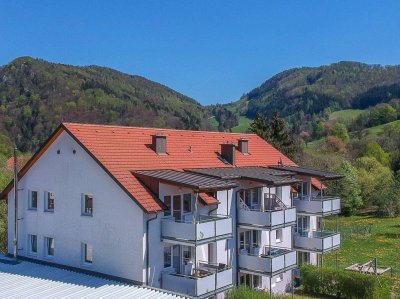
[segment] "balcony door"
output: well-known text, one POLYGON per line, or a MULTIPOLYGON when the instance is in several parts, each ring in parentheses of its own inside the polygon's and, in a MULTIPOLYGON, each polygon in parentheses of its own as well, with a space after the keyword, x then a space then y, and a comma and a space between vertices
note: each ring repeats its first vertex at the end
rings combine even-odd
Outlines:
POLYGON ((184 275, 188 275, 192 274, 194 267, 193 261, 194 255, 194 251, 192 247, 179 245, 174 245, 173 248, 173 267, 176 273, 179 273, 184 275))
POLYGON ((301 235, 302 236, 308 236, 308 234, 310 230, 310 217, 306 216, 298 216, 297 219, 297 224, 296 229, 297 233, 301 235))
POLYGON ((240 250, 246 251, 248 254, 252 254, 259 255, 259 251, 261 240, 261 231, 255 230, 248 230, 240 232, 240 236, 239 240, 240 244, 240 250))
POLYGON ((178 221, 183 221, 188 220, 184 218, 186 215, 190 215, 192 214, 193 206, 192 198, 191 194, 186 194, 182 195, 174 195, 172 205, 174 219, 178 221))
POLYGON ((259 209, 260 207, 260 203, 259 188, 254 188, 252 189, 244 189, 240 191, 240 196, 243 201, 250 209, 255 210, 259 209))

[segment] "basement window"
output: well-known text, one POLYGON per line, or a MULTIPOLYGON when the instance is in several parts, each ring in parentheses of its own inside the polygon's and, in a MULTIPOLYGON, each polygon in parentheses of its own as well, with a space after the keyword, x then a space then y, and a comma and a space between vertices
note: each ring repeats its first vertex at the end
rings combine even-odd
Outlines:
POLYGON ((38 254, 37 253, 37 235, 28 235, 28 242, 29 254, 34 255, 38 254))
POLYGON ((83 253, 82 255, 83 259, 83 263, 86 264, 92 264, 93 262, 93 246, 89 244, 85 243, 82 244, 82 249, 83 253))
POLYGON ((55 256, 54 255, 55 243, 54 238, 49 237, 45 237, 45 255, 47 258, 51 258, 55 256))

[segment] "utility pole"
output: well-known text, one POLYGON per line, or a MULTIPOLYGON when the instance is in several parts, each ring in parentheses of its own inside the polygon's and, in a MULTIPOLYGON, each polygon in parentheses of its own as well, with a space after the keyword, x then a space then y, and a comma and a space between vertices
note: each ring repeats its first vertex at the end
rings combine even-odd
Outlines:
POLYGON ((14 146, 14 238, 13 242, 14 246, 14 250, 13 255, 16 260, 18 257, 18 179, 17 148, 15 144, 14 146))

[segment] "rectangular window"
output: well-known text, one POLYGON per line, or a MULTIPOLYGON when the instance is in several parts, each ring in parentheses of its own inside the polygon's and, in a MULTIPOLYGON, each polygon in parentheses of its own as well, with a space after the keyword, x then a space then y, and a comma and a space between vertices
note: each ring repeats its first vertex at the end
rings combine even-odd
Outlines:
POLYGON ((87 264, 92 264, 93 262, 93 246, 89 244, 85 243, 84 243, 82 247, 83 249, 83 262, 87 264))
POLYGON ((38 192, 36 191, 31 191, 30 189, 29 194, 29 202, 28 206, 30 210, 36 210, 37 208, 38 192))
POLYGON ((45 253, 47 257, 53 257, 54 255, 54 251, 55 245, 54 238, 46 237, 45 238, 45 244, 46 248, 45 249, 45 253))
POLYGON ((45 194, 45 211, 49 212, 53 212, 54 210, 55 200, 55 196, 53 192, 50 192, 46 191, 45 194))
POLYGON ((93 215, 93 196, 88 194, 82 194, 82 215, 90 216, 93 215))
POLYGON ((278 283, 282 281, 283 279, 283 273, 281 274, 279 274, 276 279, 276 283, 278 283))
POLYGON ((183 197, 183 212, 186 213, 190 213, 192 210, 192 205, 191 194, 184 194, 183 197))
POLYGON ((172 246, 166 246, 168 247, 164 247, 164 268, 168 268, 172 266, 172 246))
POLYGON ((37 235, 28 235, 28 239, 29 245, 28 243, 29 249, 29 253, 32 254, 37 254, 37 235))
POLYGON ((164 203, 168 208, 169 209, 164 211, 164 216, 171 216, 171 196, 164 196, 164 203))
POLYGON ((277 229, 276 232, 276 243, 279 243, 283 241, 283 230, 281 229, 277 229))

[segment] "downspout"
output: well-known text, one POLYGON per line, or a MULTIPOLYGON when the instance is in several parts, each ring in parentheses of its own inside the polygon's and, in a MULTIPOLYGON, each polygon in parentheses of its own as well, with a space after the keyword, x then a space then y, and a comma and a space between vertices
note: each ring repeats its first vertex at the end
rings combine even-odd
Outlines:
POLYGON ((18 257, 18 176, 17 155, 17 148, 15 144, 14 149, 14 237, 13 244, 14 242, 13 255, 16 260, 18 257))
POLYGON ((152 218, 146 220, 146 285, 149 285, 149 259, 150 261, 149 252, 149 227, 150 221, 152 221, 158 218, 158 214, 157 212, 156 217, 152 218))
POLYGON ((239 266, 239 244, 239 236, 237 227, 238 219, 238 194, 240 191, 241 190, 237 190, 235 194, 235 213, 236 211, 235 220, 235 229, 235 234, 236 240, 235 244, 236 252, 235 256, 236 258, 236 271, 232 271, 237 273, 236 276, 236 285, 238 286, 240 281, 239 266))

